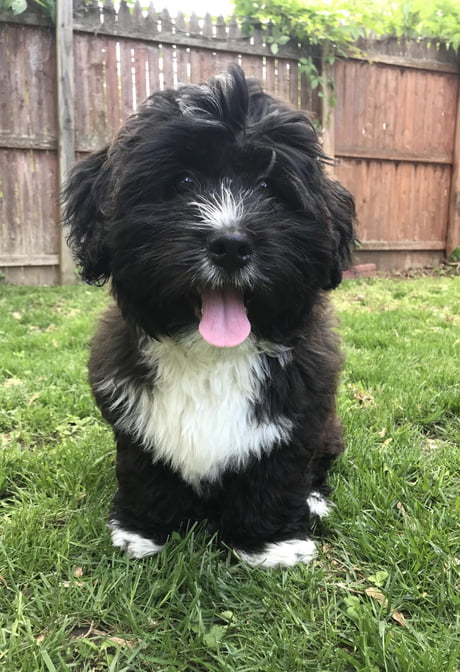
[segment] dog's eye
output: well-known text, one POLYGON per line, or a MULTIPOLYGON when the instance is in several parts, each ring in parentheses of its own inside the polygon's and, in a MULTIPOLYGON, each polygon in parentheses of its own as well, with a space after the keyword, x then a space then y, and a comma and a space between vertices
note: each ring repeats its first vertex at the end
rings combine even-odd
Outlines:
POLYGON ((184 193, 193 190, 196 186, 196 181, 192 176, 188 175, 183 175, 177 179, 176 184, 176 188, 180 193, 184 193))
POLYGON ((267 180, 260 180, 257 184, 257 189, 262 190, 267 190, 270 188, 269 184, 267 180))

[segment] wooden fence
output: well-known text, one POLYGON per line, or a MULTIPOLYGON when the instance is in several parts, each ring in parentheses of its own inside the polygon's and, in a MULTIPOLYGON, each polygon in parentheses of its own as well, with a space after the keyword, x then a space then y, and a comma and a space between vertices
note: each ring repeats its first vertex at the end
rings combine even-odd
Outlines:
MULTIPOLYGON (((251 38, 243 37, 237 20, 213 22, 209 16, 200 22, 193 14, 187 21, 181 14, 173 20, 167 12, 142 14, 138 6, 131 15, 123 2, 118 15, 107 0, 102 11, 96 6, 75 11, 73 25, 73 76, 74 104, 62 115, 66 101, 59 97, 60 116, 57 103, 57 82, 69 74, 56 54, 56 30, 45 18, 30 11, 18 17, 0 11, 0 231, 0 267, 8 281, 27 284, 52 284, 73 278, 62 243, 57 198, 63 161, 62 137, 72 135, 77 159, 106 143, 124 120, 151 91, 183 83, 203 81, 236 60, 248 74, 259 78, 267 90, 299 108, 311 111, 325 129, 325 146, 338 160, 337 175, 353 192, 358 203, 359 235, 363 246, 358 256, 360 262, 374 262, 383 269, 439 262, 447 251, 460 244, 460 188, 458 170, 460 134, 459 105, 459 70, 455 55, 418 45, 392 43, 362 45, 369 58, 351 58, 338 63, 334 73, 338 105, 331 111, 298 68, 302 54, 296 45, 287 45, 274 57, 266 43, 267 33, 256 29, 251 38)), ((313 54, 320 67, 322 54, 313 54)))
POLYGON ((372 45, 363 45, 371 61, 349 59, 338 64, 336 69, 337 105, 335 112, 335 155, 339 162, 337 175, 355 195, 361 226, 362 251, 358 255, 363 261, 374 261, 379 269, 390 270, 437 263, 460 244, 460 183, 458 177, 458 165, 460 158, 460 121, 459 70, 454 60, 442 59, 446 55, 421 45, 392 43, 380 45, 378 53, 372 53, 372 45))

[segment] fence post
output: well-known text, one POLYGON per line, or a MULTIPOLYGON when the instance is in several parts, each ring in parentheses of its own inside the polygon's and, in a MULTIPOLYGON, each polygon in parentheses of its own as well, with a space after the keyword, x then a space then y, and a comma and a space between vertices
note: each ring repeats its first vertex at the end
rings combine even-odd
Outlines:
POLYGON ((460 76, 459 78, 459 90, 457 98, 457 110, 456 127, 454 143, 453 166, 451 181, 450 198, 450 203, 447 227, 446 252, 447 259, 451 254, 460 244, 460 76))
POLYGON ((332 98, 335 93, 335 68, 334 64, 330 62, 331 46, 326 42, 322 48, 321 66, 322 88, 322 116, 321 114, 322 129, 323 149, 326 155, 332 159, 335 159, 335 127, 334 104, 332 98))
MULTIPOLYGON (((58 184, 60 193, 68 173, 75 160, 75 134, 74 111, 74 66, 73 43, 73 0, 56 0, 56 34, 57 80, 58 142, 58 184)), ((60 210, 60 274, 60 284, 71 284, 76 281, 75 265, 65 238, 65 234, 62 227, 62 204, 60 210)))

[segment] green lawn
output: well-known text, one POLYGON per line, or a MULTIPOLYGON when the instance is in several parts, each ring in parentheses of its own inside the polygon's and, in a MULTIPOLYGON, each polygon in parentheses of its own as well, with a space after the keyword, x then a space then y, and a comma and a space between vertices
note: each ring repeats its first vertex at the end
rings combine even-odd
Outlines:
POLYGON ((196 528, 184 539, 172 538, 160 556, 131 562, 111 548, 106 518, 114 486, 114 449, 110 433, 93 404, 86 382, 87 343, 97 315, 107 300, 106 291, 84 287, 32 289, 0 286, 0 435, 2 444, 0 466, 0 669, 5 672, 103 671, 242 672, 455 672, 460 669, 458 624, 460 551, 459 359, 460 331, 460 277, 349 281, 334 293, 347 359, 338 403, 346 428, 348 449, 333 472, 335 510, 316 532, 320 553, 312 565, 283 570, 248 569, 196 528))

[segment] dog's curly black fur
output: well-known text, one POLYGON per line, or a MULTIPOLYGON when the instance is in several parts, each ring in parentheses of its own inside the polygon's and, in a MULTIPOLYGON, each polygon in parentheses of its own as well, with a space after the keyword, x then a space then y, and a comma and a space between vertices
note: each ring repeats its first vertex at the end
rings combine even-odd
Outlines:
POLYGON ((114 431, 118 447, 117 472, 119 485, 110 519, 113 542, 137 558, 160 550, 169 534, 187 521, 206 519, 250 564, 278 565, 310 560, 314 544, 308 540, 312 518, 327 511, 325 476, 330 463, 343 448, 341 427, 335 412, 336 385, 341 360, 329 313, 327 291, 338 285, 354 244, 354 206, 352 196, 323 169, 326 162, 312 123, 301 113, 276 102, 234 65, 228 71, 205 84, 154 93, 127 122, 110 145, 76 165, 64 191, 69 240, 87 283, 102 284, 110 278, 116 303, 107 313, 94 340, 89 368, 91 385, 98 404, 114 431))

